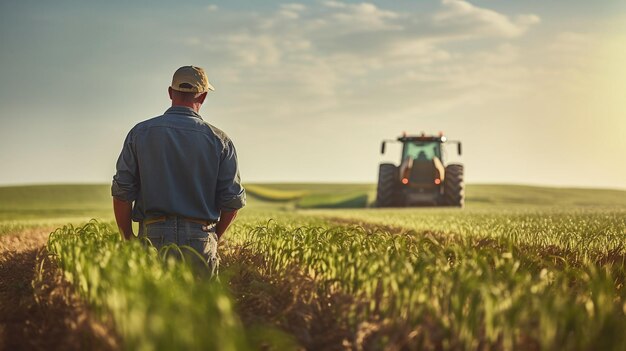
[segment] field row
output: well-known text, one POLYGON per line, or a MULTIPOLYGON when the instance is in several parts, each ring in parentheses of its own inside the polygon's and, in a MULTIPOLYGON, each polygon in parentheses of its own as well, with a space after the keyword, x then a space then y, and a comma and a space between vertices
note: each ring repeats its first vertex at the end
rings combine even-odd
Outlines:
POLYGON ((80 228, 66 227, 52 234, 48 248, 80 292, 105 315, 113 314, 117 328, 129 347, 146 349, 189 348, 240 349, 266 344, 281 348, 297 344, 310 348, 336 348, 379 349, 390 346, 423 349, 484 349, 488 348, 549 349, 625 349, 626 339, 622 332, 626 326, 626 294, 624 290, 624 240, 626 225, 622 211, 519 212, 443 211, 339 211, 294 213, 255 209, 245 214, 229 233, 220 250, 223 260, 221 284, 195 278, 190 268, 171 260, 159 260, 156 252, 144 250, 140 244, 124 245, 110 225, 92 223, 80 228), (182 332, 180 325, 190 326, 182 332))

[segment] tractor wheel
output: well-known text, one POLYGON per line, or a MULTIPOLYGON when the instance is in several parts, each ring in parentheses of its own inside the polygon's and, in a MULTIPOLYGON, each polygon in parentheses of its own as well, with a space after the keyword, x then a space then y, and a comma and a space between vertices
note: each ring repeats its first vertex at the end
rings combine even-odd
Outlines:
POLYGON ((448 206, 463 207, 464 205, 465 192, 464 179, 464 167, 460 164, 450 164, 445 168, 444 189, 444 204, 448 206))
POLYGON ((376 207, 390 207, 396 205, 395 192, 396 185, 398 178, 398 169, 395 165, 388 163, 382 163, 379 168, 379 176, 378 181, 376 203, 376 207))

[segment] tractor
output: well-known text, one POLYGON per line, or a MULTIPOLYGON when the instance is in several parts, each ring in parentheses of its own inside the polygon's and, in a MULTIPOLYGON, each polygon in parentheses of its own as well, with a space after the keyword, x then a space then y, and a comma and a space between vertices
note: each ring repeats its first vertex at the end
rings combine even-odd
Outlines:
POLYGON ((444 166, 443 145, 447 143, 456 144, 458 156, 462 153, 461 142, 448 140, 441 132, 438 136, 428 136, 423 133, 418 136, 408 136, 404 134, 395 140, 383 140, 381 147, 381 154, 385 153, 386 142, 402 142, 402 153, 400 166, 390 163, 381 163, 379 167, 379 175, 377 188, 376 207, 442 206, 464 207, 464 168, 462 164, 452 163, 444 166))

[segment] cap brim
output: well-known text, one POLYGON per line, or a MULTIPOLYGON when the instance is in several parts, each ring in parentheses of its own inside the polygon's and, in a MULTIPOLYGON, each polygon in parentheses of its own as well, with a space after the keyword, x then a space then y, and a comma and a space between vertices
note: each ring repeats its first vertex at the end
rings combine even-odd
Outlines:
POLYGON ((196 91, 195 89, 191 88, 178 88, 170 85, 170 88, 176 91, 190 93, 202 93, 210 91, 215 91, 215 89, 211 84, 207 84, 207 90, 205 91, 196 91))

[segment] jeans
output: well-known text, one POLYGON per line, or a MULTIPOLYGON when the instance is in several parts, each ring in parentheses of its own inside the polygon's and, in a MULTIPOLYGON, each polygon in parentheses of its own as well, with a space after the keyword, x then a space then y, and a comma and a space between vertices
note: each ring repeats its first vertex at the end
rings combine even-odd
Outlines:
MULTIPOLYGON (((169 244, 175 244, 179 246, 184 256, 184 260, 191 260, 193 265, 201 269, 206 269, 207 265, 211 276, 217 276, 219 267, 219 257, 217 253, 217 243, 218 239, 215 229, 215 224, 210 224, 207 228, 202 224, 190 221, 181 217, 168 217, 156 222, 141 222, 139 230, 139 239, 145 238, 160 252, 161 248, 169 244), (196 251, 200 256, 192 252, 190 248, 196 251)), ((174 254, 174 257, 180 258, 179 251, 174 249, 168 250, 168 255, 174 254)))

